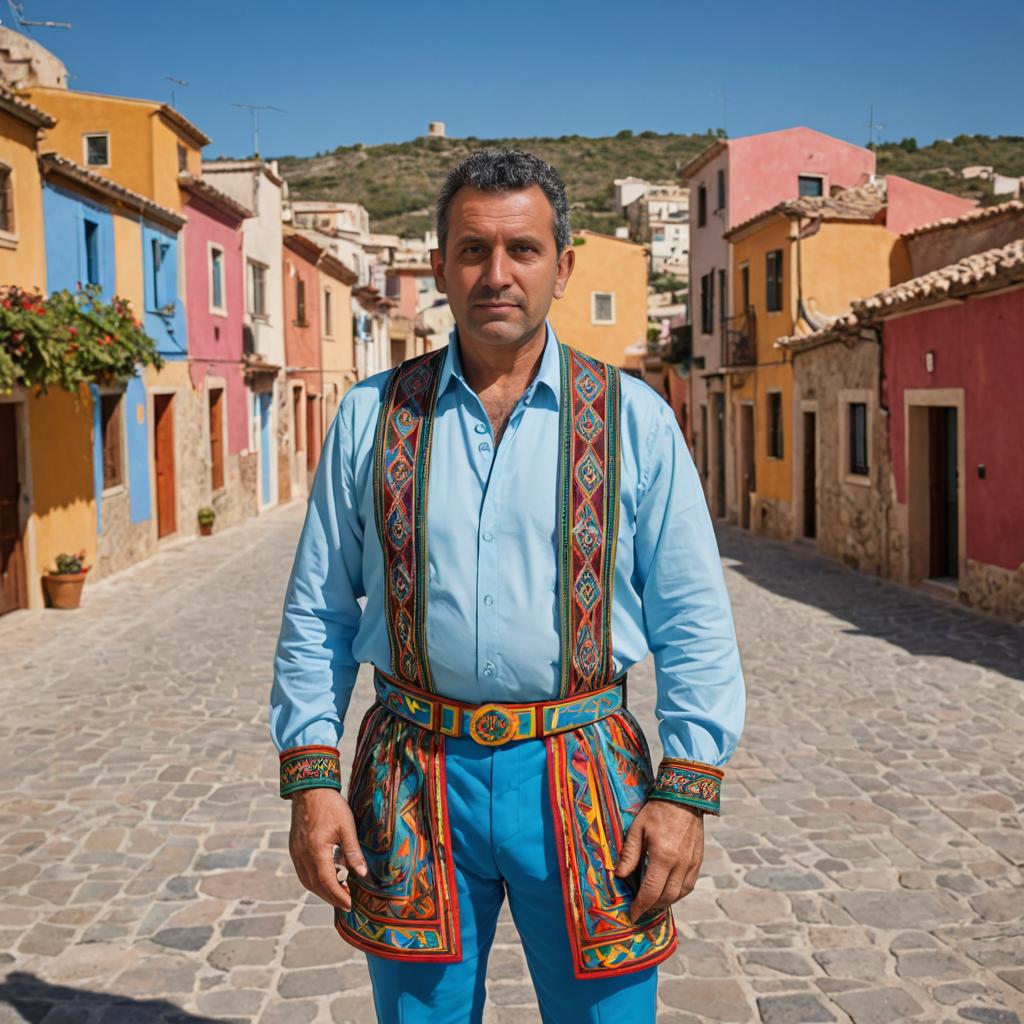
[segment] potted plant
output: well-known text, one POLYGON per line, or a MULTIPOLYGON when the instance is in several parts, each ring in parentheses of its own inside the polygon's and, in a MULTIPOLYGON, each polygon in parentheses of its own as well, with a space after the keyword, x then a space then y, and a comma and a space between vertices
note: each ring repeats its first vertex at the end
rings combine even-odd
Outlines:
POLYGON ((201 535, 207 536, 212 534, 212 529, 216 514, 215 510, 209 506, 204 506, 198 510, 198 519, 201 535))
POLYGON ((51 607, 65 609, 79 607, 81 591, 87 573, 90 567, 84 566, 85 551, 83 550, 76 554, 60 553, 55 557, 56 571, 44 574, 44 583, 51 607))

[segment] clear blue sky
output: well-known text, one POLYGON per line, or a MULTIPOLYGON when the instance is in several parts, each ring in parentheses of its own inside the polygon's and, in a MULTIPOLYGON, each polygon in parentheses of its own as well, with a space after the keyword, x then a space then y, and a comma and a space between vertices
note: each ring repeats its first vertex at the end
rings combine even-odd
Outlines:
MULTIPOLYGON (((23 0, 26 19, 71 21, 73 29, 33 28, 30 33, 67 63, 72 88, 165 100, 176 89, 176 105, 214 139, 205 156, 251 153, 250 115, 230 103, 272 104, 287 112, 261 114, 261 149, 265 156, 306 155, 342 144, 402 141, 425 133, 427 120, 444 120, 453 136, 607 135, 621 129, 696 132, 725 125, 731 137, 802 123, 862 145, 872 103, 883 140, 914 136, 922 143, 962 133, 1024 134, 1024 82, 1020 53, 1024 16, 1019 0, 993 0, 979 8, 947 0, 891 0, 887 3, 728 2, 536 0, 408 2, 183 0, 173 3, 132 0, 23 0), (173 86, 165 74, 189 81, 187 87, 173 86)), ((0 20, 15 28, 7 0, 0 0, 0 20)))

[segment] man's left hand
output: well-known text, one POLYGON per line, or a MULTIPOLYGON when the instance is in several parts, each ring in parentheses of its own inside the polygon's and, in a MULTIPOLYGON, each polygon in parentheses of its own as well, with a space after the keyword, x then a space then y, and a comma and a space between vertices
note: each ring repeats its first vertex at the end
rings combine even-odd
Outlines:
POLYGON ((698 809, 662 800, 650 800, 642 808, 630 826, 623 844, 615 874, 619 877, 625 877, 635 870, 646 848, 647 866, 630 911, 630 918, 633 923, 652 908, 664 909, 690 893, 696 885, 703 858, 704 846, 703 813, 698 809))

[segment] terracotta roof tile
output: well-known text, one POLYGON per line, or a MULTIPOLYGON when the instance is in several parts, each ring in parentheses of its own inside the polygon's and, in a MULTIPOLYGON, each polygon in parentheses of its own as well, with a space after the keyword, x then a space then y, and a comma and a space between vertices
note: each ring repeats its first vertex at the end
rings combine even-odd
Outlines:
POLYGON ((1019 213, 1024 213, 1024 203, 1019 200, 1011 200, 1006 202, 992 206, 972 210, 957 218, 945 218, 925 224, 905 233, 903 237, 911 237, 953 226, 973 223, 1019 213))

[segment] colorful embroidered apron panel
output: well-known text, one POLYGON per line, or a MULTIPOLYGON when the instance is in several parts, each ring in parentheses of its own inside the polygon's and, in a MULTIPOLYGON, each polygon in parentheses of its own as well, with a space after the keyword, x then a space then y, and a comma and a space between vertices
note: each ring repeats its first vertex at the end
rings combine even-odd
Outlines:
POLYGON ((363 879, 353 873, 347 877, 353 905, 350 911, 335 910, 335 924, 342 936, 359 948, 385 956, 400 954, 422 961, 458 961, 461 955, 455 876, 451 853, 444 772, 443 735, 422 728, 395 715, 380 704, 370 707, 360 727, 348 798, 368 872, 363 879))
POLYGON ((619 879, 614 872, 626 832, 642 806, 654 781, 647 741, 631 713, 623 709, 595 723, 547 739, 550 790, 569 935, 573 945, 575 976, 590 977, 654 966, 672 953, 678 943, 671 911, 652 911, 633 924, 628 915, 637 886, 633 877, 619 879))
MULTIPOLYGON (((365 881, 350 875, 353 910, 335 913, 338 931, 353 944, 390 958, 423 961, 460 959, 458 908, 448 827, 444 773, 444 734, 421 728, 377 704, 368 714, 358 738, 350 798, 370 875, 365 881)), ((649 752, 635 719, 623 709, 600 721, 547 739, 551 807, 560 837, 566 915, 577 977, 598 977, 655 965, 673 952, 677 937, 671 912, 653 913, 633 925, 628 918, 633 884, 612 875, 624 835, 653 783, 649 752)), ((571 697, 605 686, 613 679, 611 613, 619 503, 619 370, 560 344, 561 391, 559 481, 559 597, 562 662, 561 697, 571 697)), ((391 674, 407 686, 434 692, 426 646, 427 493, 431 435, 439 374, 445 352, 441 350, 402 363, 390 376, 378 421, 374 462, 375 519, 384 559, 391 674)))

